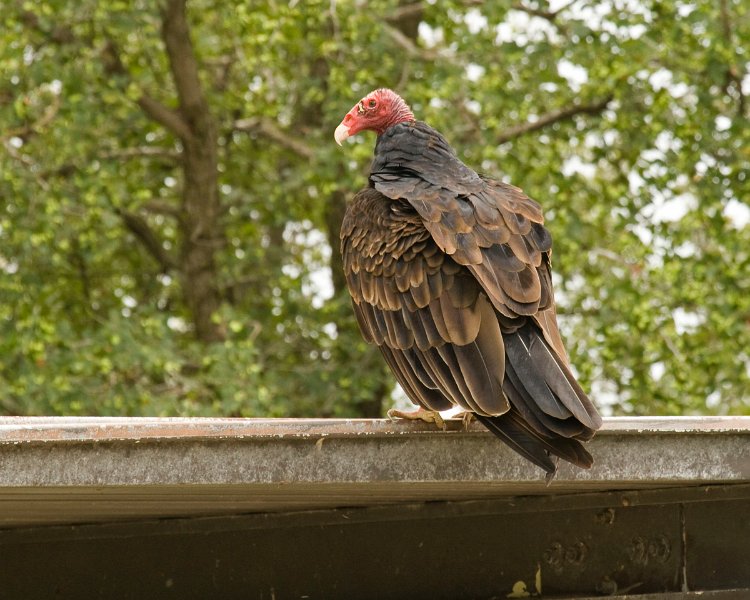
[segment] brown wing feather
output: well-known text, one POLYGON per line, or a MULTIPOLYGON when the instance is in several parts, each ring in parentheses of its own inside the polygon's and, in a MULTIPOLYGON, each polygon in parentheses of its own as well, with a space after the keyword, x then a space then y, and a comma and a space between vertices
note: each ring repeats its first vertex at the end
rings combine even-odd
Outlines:
POLYGON ((397 379, 412 400, 428 409, 439 410, 455 405, 486 415, 502 415, 510 406, 502 391, 505 363, 501 329, 491 302, 470 272, 438 249, 418 214, 410 214, 375 190, 369 189, 359 193, 350 207, 342 229, 342 248, 346 278, 353 300, 358 323, 366 340, 379 346, 397 379), (396 244, 396 237, 409 242, 396 244))

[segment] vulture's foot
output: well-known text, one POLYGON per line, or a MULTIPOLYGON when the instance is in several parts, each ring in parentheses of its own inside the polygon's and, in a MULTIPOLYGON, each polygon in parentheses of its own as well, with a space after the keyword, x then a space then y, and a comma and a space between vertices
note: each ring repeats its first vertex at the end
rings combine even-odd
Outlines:
POLYGON ((396 409, 392 409, 388 410, 387 415, 389 419, 394 420, 398 418, 413 420, 421 420, 427 423, 435 423, 440 429, 445 430, 446 428, 445 423, 439 412, 426 410, 420 407, 418 410, 411 412, 407 412, 396 409))
POLYGON ((451 416, 450 419, 460 420, 462 423, 462 427, 464 431, 468 431, 470 427, 471 423, 475 418, 475 413, 468 411, 462 411, 451 416))

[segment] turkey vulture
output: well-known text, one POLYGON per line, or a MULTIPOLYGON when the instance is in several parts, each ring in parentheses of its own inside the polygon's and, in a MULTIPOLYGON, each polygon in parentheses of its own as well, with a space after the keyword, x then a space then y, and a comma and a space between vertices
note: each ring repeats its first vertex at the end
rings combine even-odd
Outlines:
POLYGON ((404 100, 390 89, 378 89, 367 95, 351 109, 333 134, 337 143, 361 131, 370 130, 378 134, 368 187, 356 194, 347 207, 341 231, 341 248, 346 279, 358 323, 365 340, 378 346, 387 363, 409 398, 420 407, 418 418, 456 406, 473 415, 503 442, 552 476, 557 469, 550 453, 586 469, 594 460, 580 442, 590 440, 602 423, 599 414, 571 373, 557 325, 550 270, 551 235, 543 225, 541 206, 515 187, 476 173, 460 161, 444 137, 425 123, 416 120, 404 100))

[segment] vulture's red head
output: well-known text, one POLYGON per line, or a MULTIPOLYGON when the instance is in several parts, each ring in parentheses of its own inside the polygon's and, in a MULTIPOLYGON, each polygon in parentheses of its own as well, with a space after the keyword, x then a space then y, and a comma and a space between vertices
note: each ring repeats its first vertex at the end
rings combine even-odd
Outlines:
POLYGON ((388 128, 398 123, 414 121, 414 116, 407 103, 397 94, 388 88, 381 88, 370 93, 363 98, 349 111, 335 131, 334 136, 336 142, 340 145, 347 138, 362 131, 371 130, 380 135, 388 128))

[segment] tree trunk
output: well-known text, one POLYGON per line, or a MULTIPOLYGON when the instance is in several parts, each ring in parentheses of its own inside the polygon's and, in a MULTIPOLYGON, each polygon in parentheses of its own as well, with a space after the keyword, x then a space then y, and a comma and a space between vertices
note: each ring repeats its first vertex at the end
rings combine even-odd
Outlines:
POLYGON ((220 206, 217 183, 216 146, 216 136, 213 126, 209 121, 205 135, 201 139, 195 140, 185 148, 183 201, 184 217, 181 223, 182 235, 180 254, 180 266, 183 296, 194 323, 196 337, 203 342, 213 342, 223 340, 224 334, 212 317, 221 303, 217 284, 218 278, 215 253, 223 244, 223 237, 218 224, 220 206))
POLYGON ((183 161, 184 185, 182 195, 181 243, 179 257, 182 293, 194 325, 196 338, 208 343, 223 340, 226 335, 213 317, 220 305, 216 252, 225 242, 219 223, 221 211, 218 188, 217 130, 200 82, 197 63, 186 18, 185 0, 169 0, 164 10, 162 31, 179 100, 179 116, 183 125, 177 128, 183 143, 183 161))

